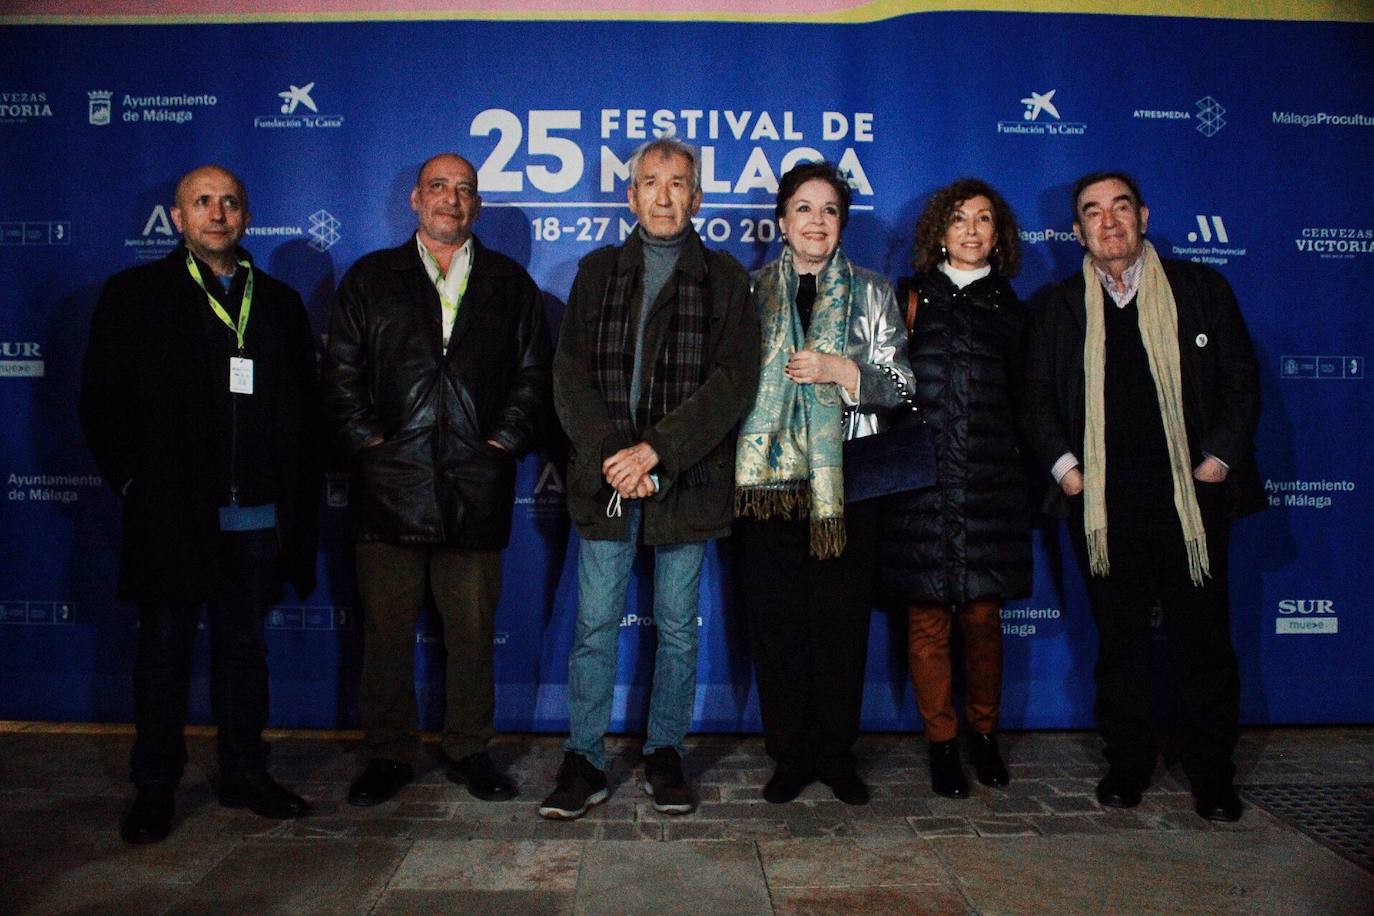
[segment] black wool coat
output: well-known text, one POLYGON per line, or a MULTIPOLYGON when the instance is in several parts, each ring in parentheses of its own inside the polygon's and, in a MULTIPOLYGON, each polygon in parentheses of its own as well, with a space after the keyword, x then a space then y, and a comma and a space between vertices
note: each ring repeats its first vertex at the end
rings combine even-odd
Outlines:
MULTIPOLYGON (((82 430, 106 482, 123 497, 123 526, 118 597, 140 603, 201 603, 212 591, 219 508, 229 496, 221 491, 227 458, 216 445, 224 440, 223 431, 214 429, 216 386, 228 386, 228 367, 207 335, 207 298, 186 269, 186 249, 180 246, 165 258, 118 273, 106 282, 96 306, 84 362, 79 407, 82 430)), ((314 588, 321 475, 321 447, 316 366, 312 332, 301 298, 294 290, 255 267, 255 288, 246 335, 246 354, 254 360, 254 397, 270 399, 269 435, 271 439, 283 577, 304 597, 314 588)))
POLYGON ((910 340, 909 355, 916 383, 915 401, 932 434, 937 460, 937 483, 933 487, 889 498, 884 504, 879 562, 880 593, 888 603, 961 604, 976 599, 1021 597, 1029 593, 1032 579, 1028 489, 1016 424, 1024 307, 1006 280, 993 273, 960 289, 938 269, 901 285, 898 300, 904 311, 913 282, 921 298, 910 340))
MULTIPOLYGON (((1253 345, 1233 292, 1223 276, 1207 266, 1178 260, 1160 259, 1176 302, 1184 418, 1194 467, 1209 453, 1226 463, 1230 469, 1222 487, 1229 516, 1237 517, 1256 512, 1266 503, 1254 455, 1253 440, 1260 409, 1258 366, 1253 345)), ((1086 323, 1083 276, 1080 272, 1057 285, 1032 318, 1028 338, 1022 423, 1044 486, 1043 511, 1058 518, 1068 517, 1068 500, 1048 472, 1061 455, 1069 451, 1082 460, 1084 452, 1085 412, 1083 353, 1086 323)))

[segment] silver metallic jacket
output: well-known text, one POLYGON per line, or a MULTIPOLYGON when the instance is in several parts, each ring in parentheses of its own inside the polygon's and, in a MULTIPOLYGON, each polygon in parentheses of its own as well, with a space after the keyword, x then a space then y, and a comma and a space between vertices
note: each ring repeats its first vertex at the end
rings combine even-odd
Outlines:
MULTIPOLYGON (((893 410, 903 406, 904 400, 894 376, 899 377, 907 393, 914 391, 914 380, 908 357, 908 334, 891 286, 885 277, 852 263, 853 285, 851 293, 849 335, 845 354, 857 364, 860 374, 857 405, 846 411, 845 439, 861 438, 884 429, 893 410)), ((752 275, 755 282, 760 274, 774 267, 772 261, 752 275)), ((850 403, 841 388, 841 398, 850 403)))
POLYGON ((914 390, 914 379, 908 357, 908 333, 889 281, 878 273, 853 265, 853 287, 851 301, 849 338, 845 354, 857 363, 860 373, 857 409, 848 412, 845 439, 868 436, 885 428, 892 410, 903 407, 904 400, 893 375, 899 376, 907 394, 914 390))

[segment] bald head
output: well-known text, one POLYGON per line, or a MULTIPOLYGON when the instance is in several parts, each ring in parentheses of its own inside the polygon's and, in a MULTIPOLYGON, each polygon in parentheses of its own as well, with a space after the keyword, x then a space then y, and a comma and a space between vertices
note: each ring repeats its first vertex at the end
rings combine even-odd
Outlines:
POLYGON ((224 167, 213 164, 206 164, 191 170, 181 177, 177 184, 174 199, 174 207, 184 208, 186 195, 198 179, 206 177, 218 177, 232 183, 244 212, 248 213, 248 203, 246 187, 236 174, 224 167))
POLYGON ((250 220, 244 186, 237 176, 225 168, 214 165, 204 165, 189 172, 178 182, 174 204, 170 212, 173 223, 182 235, 188 249, 222 275, 232 275, 235 271, 237 246, 245 232, 250 220))

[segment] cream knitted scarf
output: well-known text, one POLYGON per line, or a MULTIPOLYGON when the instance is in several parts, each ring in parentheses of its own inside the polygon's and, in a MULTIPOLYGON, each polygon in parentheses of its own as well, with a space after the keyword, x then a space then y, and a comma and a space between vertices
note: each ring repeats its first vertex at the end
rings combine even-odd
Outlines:
MULTIPOLYGON (((1184 532, 1191 581, 1198 586, 1210 573, 1205 533, 1194 489, 1182 401, 1181 366, 1178 346, 1177 305, 1160 260, 1150 241, 1144 241, 1143 270, 1136 301, 1139 315, 1139 328, 1160 407, 1173 485, 1174 505, 1184 532)), ((1105 329, 1103 289, 1089 254, 1083 260, 1086 321, 1084 348, 1085 399, 1084 520, 1091 574, 1102 576, 1109 574, 1107 531, 1104 382, 1105 374, 1105 329)))

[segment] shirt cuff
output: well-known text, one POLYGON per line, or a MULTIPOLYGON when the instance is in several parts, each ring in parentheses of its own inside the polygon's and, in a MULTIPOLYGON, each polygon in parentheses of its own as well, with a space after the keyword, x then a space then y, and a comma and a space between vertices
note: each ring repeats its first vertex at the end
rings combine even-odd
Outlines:
POLYGON ((1054 464, 1051 469, 1051 473, 1056 483, 1061 482, 1064 475, 1069 471, 1079 466, 1078 459, 1070 452, 1065 452, 1054 464))
POLYGON ((856 407, 860 404, 860 400, 862 381, 862 372, 859 372, 856 384, 855 393, 851 396, 845 386, 840 383, 835 383, 843 403, 847 406, 852 407, 856 407))
POLYGON ((1229 472, 1230 467, 1226 462, 1210 452, 1203 451, 1204 458, 1211 458, 1219 463, 1225 469, 1229 472))

